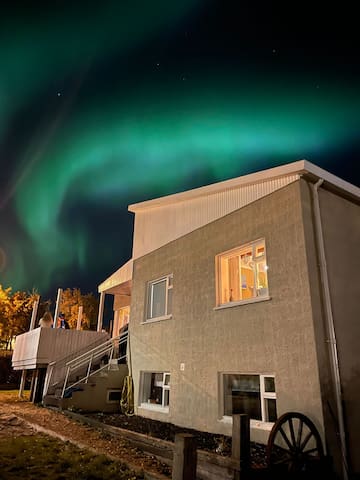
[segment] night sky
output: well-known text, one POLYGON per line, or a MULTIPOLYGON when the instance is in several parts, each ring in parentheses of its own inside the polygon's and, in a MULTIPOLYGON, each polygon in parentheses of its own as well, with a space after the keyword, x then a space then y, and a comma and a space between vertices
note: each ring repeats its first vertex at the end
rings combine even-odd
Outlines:
POLYGON ((97 290, 97 285, 131 257, 132 215, 126 211, 128 204, 193 188, 301 159, 306 159, 360 187, 359 158, 360 147, 359 30, 355 2, 328 3, 315 7, 315 2, 204 1, 188 0, 47 1, 41 2, 12 0, 0 8, 0 284, 28 291, 35 287, 43 296, 54 296, 58 287, 67 288, 80 287, 84 293, 97 290))

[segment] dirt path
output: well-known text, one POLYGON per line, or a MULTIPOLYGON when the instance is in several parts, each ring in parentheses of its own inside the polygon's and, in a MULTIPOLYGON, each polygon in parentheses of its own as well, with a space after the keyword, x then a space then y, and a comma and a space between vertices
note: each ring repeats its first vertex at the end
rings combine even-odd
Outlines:
POLYGON ((69 441, 82 448, 86 448, 107 455, 112 458, 122 461, 135 470, 143 469, 155 478, 164 479, 171 476, 169 467, 152 457, 129 445, 126 441, 118 439, 112 439, 102 432, 93 428, 81 424, 59 412, 47 409, 17 398, 17 392, 0 392, 0 438, 13 437, 24 435, 36 435, 44 433, 65 441, 69 441))

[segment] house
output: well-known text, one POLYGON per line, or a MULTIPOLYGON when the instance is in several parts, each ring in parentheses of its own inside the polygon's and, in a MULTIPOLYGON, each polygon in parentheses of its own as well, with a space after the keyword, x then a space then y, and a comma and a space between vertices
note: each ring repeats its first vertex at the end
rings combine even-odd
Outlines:
MULTIPOLYGON (((135 215, 132 258, 99 286, 102 306, 107 293, 114 296, 114 336, 129 321, 129 366, 134 386, 135 412, 139 415, 209 432, 231 435, 232 413, 248 413, 251 417, 251 440, 266 443, 275 420, 285 412, 301 412, 314 423, 338 473, 347 479, 347 472, 360 473, 360 458, 357 454, 360 443, 360 302, 360 254, 360 189, 304 160, 196 189, 128 206, 135 215)), ((102 314, 100 307, 99 328, 102 314)))

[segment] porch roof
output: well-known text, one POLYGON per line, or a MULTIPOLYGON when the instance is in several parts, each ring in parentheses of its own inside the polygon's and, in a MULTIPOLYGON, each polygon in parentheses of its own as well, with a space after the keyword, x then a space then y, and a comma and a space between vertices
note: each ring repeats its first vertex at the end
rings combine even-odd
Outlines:
POLYGON ((133 259, 130 259, 103 282, 98 286, 98 292, 101 293, 102 292, 112 294, 129 295, 131 292, 131 287, 133 268, 133 259))

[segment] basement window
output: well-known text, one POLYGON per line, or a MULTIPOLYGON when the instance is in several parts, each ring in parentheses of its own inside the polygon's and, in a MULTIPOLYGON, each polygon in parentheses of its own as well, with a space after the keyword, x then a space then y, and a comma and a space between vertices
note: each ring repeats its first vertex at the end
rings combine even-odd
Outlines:
POLYGON ((269 298, 267 272, 268 268, 266 260, 265 240, 261 239, 220 254, 216 256, 216 265, 217 295, 216 302, 218 307, 226 305, 230 306, 269 298))
POLYGON ((150 282, 147 285, 147 294, 146 317, 146 321, 159 320, 169 318, 171 317, 172 309, 172 301, 173 275, 171 274, 150 282))
POLYGON ((222 374, 223 389, 223 415, 228 417, 234 414, 248 414, 250 419, 265 422, 275 422, 277 418, 275 380, 274 375, 255 375, 233 374, 222 374))
POLYGON ((140 406, 144 408, 166 412, 168 411, 169 407, 170 385, 170 373, 166 372, 142 372, 141 375, 140 402, 140 406))
POLYGON ((108 390, 107 393, 107 398, 106 403, 111 403, 109 404, 115 403, 119 403, 121 399, 121 390, 108 390))

